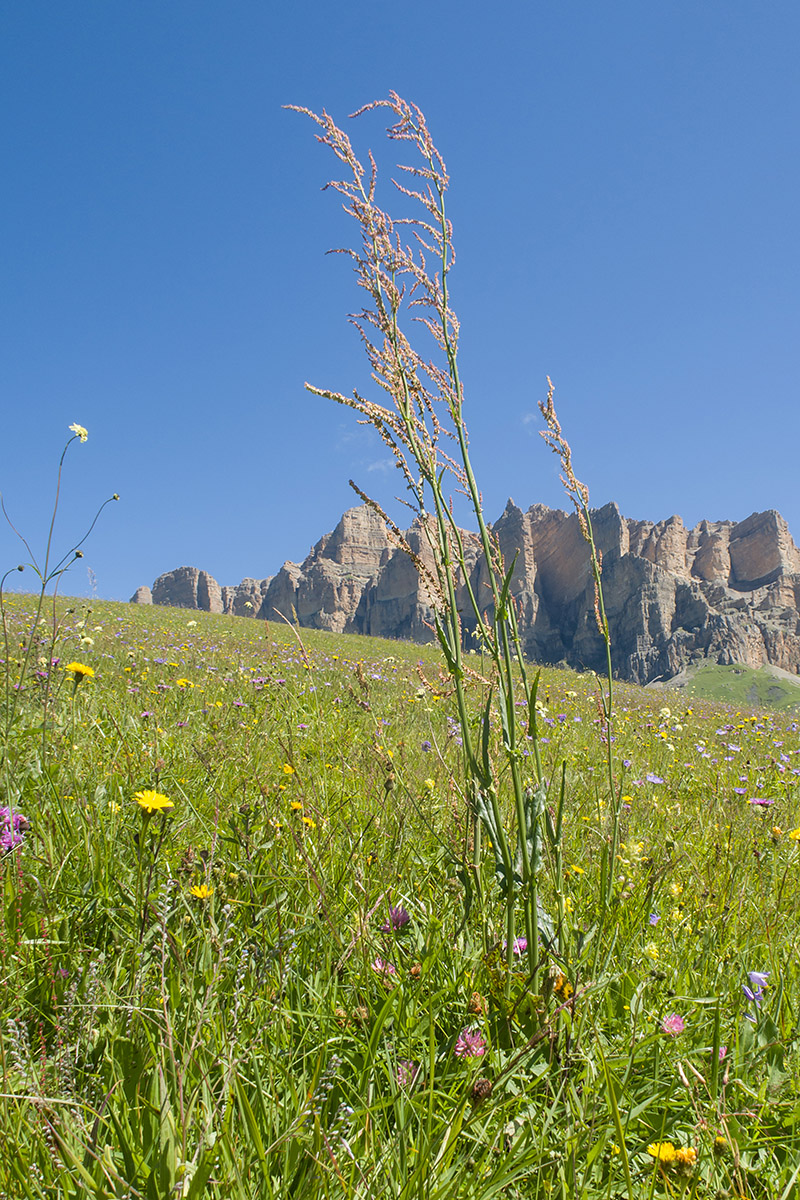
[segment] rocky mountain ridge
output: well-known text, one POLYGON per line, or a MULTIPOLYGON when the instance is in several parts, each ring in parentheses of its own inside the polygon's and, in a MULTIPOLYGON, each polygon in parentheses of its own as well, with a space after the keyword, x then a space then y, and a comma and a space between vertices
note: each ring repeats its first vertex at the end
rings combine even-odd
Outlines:
MULTIPOLYGON (((800 668, 800 555, 783 518, 774 510, 753 514, 744 521, 703 521, 690 530, 677 515, 657 523, 624 518, 612 502, 592 513, 596 544, 602 553, 604 598, 612 634, 612 663, 617 676, 641 683, 671 677, 704 657, 725 664, 772 665, 797 674, 800 668)), ((159 576, 151 588, 139 588, 131 601, 270 619, 280 614, 304 627, 426 642, 433 639, 431 601, 409 556, 391 542, 383 522, 373 510, 364 505, 346 511, 332 533, 323 536, 301 564, 286 561, 276 575, 260 580, 247 578, 235 587, 222 587, 204 571, 186 566, 159 576)), ((513 588, 525 654, 535 661, 603 670, 604 648, 596 626, 589 554, 575 514, 536 505, 523 512, 512 500, 492 527, 507 564, 517 555, 513 588)), ((476 534, 464 534, 471 586, 489 602, 486 568, 476 534)), ((416 521, 405 537, 423 561, 431 559, 423 527, 416 521)), ((466 644, 472 633, 466 602, 462 604, 466 644)), ((466 601, 464 579, 455 581, 460 599, 466 601)))

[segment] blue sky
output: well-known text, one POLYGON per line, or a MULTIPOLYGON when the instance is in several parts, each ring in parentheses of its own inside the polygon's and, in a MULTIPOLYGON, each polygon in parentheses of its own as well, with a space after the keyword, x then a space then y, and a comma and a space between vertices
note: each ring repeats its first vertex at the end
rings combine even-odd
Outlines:
MULTIPOLYGON (((553 377, 559 413, 594 505, 613 499, 636 518, 741 519, 756 509, 779 508, 800 541, 800 500, 797 484, 800 282, 797 220, 800 8, 794 0, 607 0, 527 0, 494 8, 468 1, 281 5, 253 0, 138 0, 134 3, 26 0, 0 10, 0 129, 4 182, 0 195, 0 392, 3 402, 0 484, 11 516, 37 549, 45 539, 56 465, 70 422, 88 427, 89 441, 69 448, 56 539, 61 550, 84 532, 101 500, 117 491, 121 501, 106 510, 63 590, 89 595, 91 567, 99 597, 123 599, 162 572, 187 563, 207 569, 223 584, 274 573, 287 557, 299 560, 354 500, 349 476, 390 507, 398 482, 376 437, 355 425, 354 414, 304 393, 304 380, 345 392, 367 387, 367 366, 345 316, 359 301, 346 260, 324 254, 349 234, 334 194, 320 190, 334 165, 306 119, 282 109, 288 103, 328 109, 337 119, 393 89, 422 107, 451 174, 450 208, 459 258, 451 279, 453 303, 462 323, 461 355, 475 463, 489 517, 499 516, 507 500, 564 506, 555 460, 538 437, 537 401, 553 377)), ((390 175, 380 112, 350 123, 358 151, 374 146, 390 175)), ((26 556, 5 527, 0 533, 2 570, 26 556)))

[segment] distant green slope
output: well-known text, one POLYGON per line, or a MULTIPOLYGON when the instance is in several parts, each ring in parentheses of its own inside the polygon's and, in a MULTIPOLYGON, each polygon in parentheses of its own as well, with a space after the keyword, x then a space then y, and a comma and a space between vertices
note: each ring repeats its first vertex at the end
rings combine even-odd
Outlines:
POLYGON ((787 673, 768 667, 756 669, 742 665, 722 665, 714 663, 705 663, 687 676, 680 677, 669 686, 679 688, 692 697, 712 699, 742 707, 765 707, 784 710, 800 710, 800 676, 796 681, 787 673))

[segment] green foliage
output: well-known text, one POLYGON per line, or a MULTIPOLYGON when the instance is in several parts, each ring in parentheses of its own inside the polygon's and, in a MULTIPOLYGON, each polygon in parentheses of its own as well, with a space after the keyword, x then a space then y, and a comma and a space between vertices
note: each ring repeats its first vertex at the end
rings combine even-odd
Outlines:
POLYGON ((701 664, 690 672, 683 686, 684 694, 692 698, 703 698, 719 700, 734 705, 756 705, 796 712, 800 711, 800 686, 794 678, 768 667, 757 669, 739 664, 727 665, 709 662, 701 664))
MULTIPOLYGON (((243 619, 102 603, 87 609, 60 601, 47 708, 36 670, 26 676, 18 698, 14 769, 4 797, 31 822, 23 842, 0 860, 3 1080, 0 1191, 19 1197, 494 1197, 791 1195, 798 1151, 797 978, 798 908, 798 729, 788 716, 703 702, 671 712, 654 693, 616 685, 615 758, 622 815, 610 906, 603 918, 613 821, 596 684, 592 677, 544 670, 538 685, 539 746, 546 792, 538 855, 542 905, 554 918, 536 991, 524 956, 504 953, 505 921, 492 855, 467 907, 462 879, 472 877, 471 814, 463 776, 461 734, 438 648, 308 633, 243 619), (657 1142, 697 1151, 686 1175, 647 1152, 657 1142), (148 816, 134 798, 148 789, 169 797, 175 807, 148 816), (753 970, 771 972, 755 1007, 742 992, 753 970), (95 672, 76 687, 62 666, 79 654, 95 672), (463 1030, 479 1032, 485 1054, 461 1058, 463 1030), (661 1028, 675 1013, 685 1022, 679 1034, 661 1028)), ((468 721, 498 775, 497 818, 512 829, 514 798, 503 773, 504 720, 475 670, 466 686, 468 721)), ((36 600, 15 596, 4 603, 11 643, 29 629, 36 600)), ((518 709, 516 737, 525 747, 529 716, 518 709)), ((531 771, 527 802, 540 805, 531 771)))

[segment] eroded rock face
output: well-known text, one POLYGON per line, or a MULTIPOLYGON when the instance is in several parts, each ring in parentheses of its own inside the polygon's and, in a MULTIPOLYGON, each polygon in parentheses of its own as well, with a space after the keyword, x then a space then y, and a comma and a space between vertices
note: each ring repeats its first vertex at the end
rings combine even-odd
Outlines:
POLYGON ((162 575, 154 582, 152 590, 152 604, 194 609, 215 613, 223 613, 222 595, 220 587, 214 578, 204 571, 191 567, 182 567, 162 575))
POLYGON ((250 578, 246 578, 234 587, 222 586, 221 593, 224 613, 239 616, 257 616, 261 611, 272 576, 261 581, 250 578))
POLYGON ((287 562, 270 583, 259 616, 272 620, 278 613, 292 621, 296 619, 301 626, 338 632, 363 632, 355 627, 354 618, 365 589, 378 574, 390 557, 390 545, 383 522, 372 509, 364 505, 345 512, 333 532, 320 539, 302 565, 287 562))
POLYGON ((770 510, 764 513, 755 513, 731 529, 729 548, 731 568, 731 585, 741 591, 752 590, 771 584, 786 574, 800 572, 800 554, 794 544, 785 521, 776 511, 770 510))
POLYGON ((151 589, 147 586, 140 586, 131 598, 130 603, 149 605, 153 603, 151 589))
MULTIPOLYGON (((773 511, 753 515, 741 522, 703 522, 688 530, 678 515, 657 523, 625 519, 613 503, 592 513, 595 542, 602 557, 604 597, 612 634, 612 662, 616 675, 642 683, 675 675, 693 661, 707 657, 723 663, 771 664, 800 673, 800 554, 781 515, 773 511)), ((322 537, 302 564, 286 562, 276 576, 221 589, 207 573, 186 567, 159 577, 152 589, 152 603, 275 619, 280 615, 305 627, 424 641, 433 640, 434 597, 407 553, 393 545, 379 516, 365 505, 346 512, 332 533, 322 537)), ((491 530, 507 567, 516 559, 511 587, 524 649, 533 660, 604 671, 605 647, 596 623, 594 589, 589 552, 576 514, 534 505, 526 513, 511 501, 491 530)), ((464 533, 468 577, 453 580, 467 646, 475 623, 469 599, 470 588, 484 612, 492 613, 493 601, 488 572, 477 535, 464 533)), ((414 555, 432 569, 432 554, 423 524, 415 522, 405 536, 414 555)), ((138 589, 133 602, 146 603, 149 589, 138 589)))

